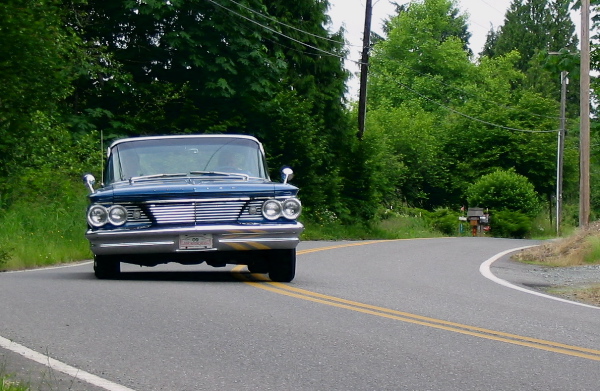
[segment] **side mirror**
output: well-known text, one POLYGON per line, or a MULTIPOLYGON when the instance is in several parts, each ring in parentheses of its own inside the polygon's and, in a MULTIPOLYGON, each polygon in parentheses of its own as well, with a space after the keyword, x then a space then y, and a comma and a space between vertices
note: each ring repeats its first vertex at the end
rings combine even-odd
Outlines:
POLYGON ((91 174, 84 174, 83 177, 84 184, 87 186, 91 194, 92 193, 94 192, 93 184, 94 185, 96 181, 94 176, 91 174))
POLYGON ((294 175, 293 170, 289 167, 284 167, 281 171, 281 178, 283 183, 286 184, 289 180, 293 179, 294 175))

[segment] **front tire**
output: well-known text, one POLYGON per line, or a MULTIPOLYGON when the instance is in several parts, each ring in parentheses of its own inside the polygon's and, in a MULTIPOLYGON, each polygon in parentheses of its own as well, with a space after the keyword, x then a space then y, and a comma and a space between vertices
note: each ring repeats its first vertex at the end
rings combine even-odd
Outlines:
POLYGON ((275 282, 290 282, 295 278, 296 260, 296 252, 295 248, 290 250, 271 250, 269 256, 269 278, 275 282))
POLYGON ((110 279, 117 278, 120 273, 120 262, 114 258, 109 256, 94 255, 94 270, 95 276, 99 279, 110 279))
POLYGON ((269 272, 269 266, 267 262, 263 261, 255 261, 253 262, 248 264, 247 267, 250 273, 264 274, 269 272))

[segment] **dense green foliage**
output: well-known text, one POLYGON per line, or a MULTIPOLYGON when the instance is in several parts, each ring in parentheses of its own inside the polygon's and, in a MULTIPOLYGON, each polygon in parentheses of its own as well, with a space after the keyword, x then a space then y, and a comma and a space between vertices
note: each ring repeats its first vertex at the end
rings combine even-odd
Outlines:
MULTIPOLYGON (((78 46, 80 42, 70 29, 63 26, 62 19, 65 10, 61 8, 61 2, 53 0, 32 1, 8 0, 0 4, 0 91, 0 194, 2 194, 3 182, 12 176, 31 160, 34 166, 47 158, 48 150, 38 144, 41 136, 49 139, 55 137, 54 133, 62 133, 65 128, 60 118, 61 110, 61 103, 72 91, 72 81, 75 76, 75 69, 80 59, 78 46)), ((74 138, 67 131, 59 137, 74 138)), ((62 148, 68 146, 56 145, 51 148, 62 148)))
POLYGON ((578 116, 579 110, 579 70, 578 39, 575 33, 575 27, 570 14, 570 0, 517 0, 512 2, 505 16, 504 24, 495 31, 491 29, 481 54, 485 57, 496 58, 514 52, 518 53, 519 57, 514 66, 526 75, 524 85, 556 100, 560 100, 560 88, 561 80, 559 76, 561 71, 567 71, 572 82, 567 85, 567 111, 572 118, 578 116))
POLYGON ((531 232, 532 226, 532 219, 524 213, 516 211, 502 210, 493 214, 491 217, 490 225, 493 235, 497 237, 512 238, 518 238, 516 239, 524 238, 531 232))
MULTIPOLYGON (((372 48, 369 81, 367 128, 362 142, 356 138, 354 106, 345 100, 344 31, 330 31, 327 0, 144 0, 5 0, 0 8, 0 259, 34 257, 18 250, 28 245, 13 238, 37 237, 50 230, 75 238, 86 197, 76 191, 81 173, 89 171, 100 177, 102 145, 118 137, 155 134, 240 133, 255 135, 265 144, 272 177, 277 177, 280 166, 291 165, 297 173, 293 183, 300 186, 310 237, 322 227, 354 226, 366 235, 352 234, 356 238, 383 234, 378 224, 388 225, 391 231, 413 229, 396 223, 417 209, 426 229, 455 234, 458 209, 476 203, 489 209, 508 202, 509 195, 487 191, 495 196, 475 199, 472 190, 486 181, 488 190, 506 175, 526 179, 526 197, 542 199, 544 209, 550 211, 555 190, 560 71, 569 71, 570 78, 564 184, 565 218, 575 223, 578 192, 577 69, 576 41, 567 0, 515 0, 506 15, 505 25, 490 34, 483 54, 476 59, 470 50, 467 20, 454 0, 415 0, 399 7, 372 48)), ((510 206, 507 213, 525 213, 530 222, 539 205, 510 206)), ((600 182, 592 181, 592 207, 600 210, 600 182)), ((526 227, 515 214, 518 228, 505 229, 509 237, 526 227)), ((79 240, 71 257, 78 258, 84 245, 82 233, 79 240)), ((592 69, 600 69, 600 55, 594 46, 592 69)), ((600 162, 593 160, 592 177, 600 176, 600 162)), ((599 145, 596 124, 593 120, 592 145, 599 145)), ((70 258, 59 251, 42 257, 70 258)))
POLYGON ((534 218, 539 212, 541 206, 536 192, 533 186, 527 178, 512 171, 498 170, 490 174, 483 176, 467 189, 467 198, 470 206, 484 206, 495 212, 506 210, 515 211, 534 218))
POLYGON ((569 15, 569 0, 514 0, 505 14, 504 24, 496 31, 491 30, 483 50, 482 55, 489 57, 495 57, 505 55, 513 51, 519 52, 521 56, 516 66, 522 71, 526 72, 531 66, 530 62, 538 51, 544 50, 557 52, 563 48, 573 52, 577 50, 578 41, 575 32, 575 26, 569 15))
POLYGON ((330 34, 325 28, 327 3, 307 0, 293 2, 252 0, 239 3, 230 1, 123 1, 111 2, 90 0, 76 7, 70 22, 80 28, 82 39, 87 46, 101 45, 97 60, 104 68, 94 79, 84 74, 77 82, 77 89, 71 100, 75 111, 82 113, 77 120, 79 128, 102 129, 108 137, 180 133, 242 133, 256 136, 265 143, 274 177, 282 165, 292 165, 298 172, 296 182, 302 189, 307 206, 328 204, 338 213, 342 212, 341 172, 345 167, 344 155, 354 142, 342 101, 346 76, 341 59, 345 53, 341 33, 330 34))
MULTIPOLYGON (((518 67, 519 53, 513 52, 494 58, 483 57, 478 64, 471 62, 458 33, 446 35, 447 31, 462 31, 458 28, 449 28, 465 21, 464 17, 457 15, 451 1, 430 0, 412 4, 391 23, 388 39, 376 45, 373 57, 370 97, 369 125, 372 136, 382 140, 392 152, 392 167, 396 167, 394 189, 405 203, 430 209, 442 206, 455 207, 466 202, 465 189, 480 177, 500 169, 512 169, 528 178, 534 185, 536 191, 550 199, 555 187, 555 151, 558 104, 553 98, 527 88, 527 77, 518 67), (422 20, 422 14, 436 15, 435 23, 429 19, 422 20)), ((576 161, 571 158, 566 160, 567 170, 571 170, 576 161)))

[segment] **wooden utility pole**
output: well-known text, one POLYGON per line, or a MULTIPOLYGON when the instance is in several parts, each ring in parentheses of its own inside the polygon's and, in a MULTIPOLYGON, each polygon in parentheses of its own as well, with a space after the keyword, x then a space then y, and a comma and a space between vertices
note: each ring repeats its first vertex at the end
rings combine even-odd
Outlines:
POLYGON ((557 236, 560 236, 561 232, 562 203, 563 183, 564 142, 566 125, 566 102, 567 72, 562 70, 561 75, 561 88, 560 111, 560 128, 558 134, 557 168, 556 213, 556 226, 557 236))
POLYGON ((590 89, 590 45, 589 30, 590 0, 582 0, 581 5, 581 40, 580 93, 580 197, 579 220, 579 226, 584 227, 589 224, 590 210, 590 89))
POLYGON ((372 15, 372 0, 366 0, 365 19, 363 37, 363 47, 360 68, 360 84, 358 110, 358 129, 357 136, 359 140, 362 140, 365 129, 366 109, 367 87, 368 65, 369 60, 370 42, 371 23, 372 15))

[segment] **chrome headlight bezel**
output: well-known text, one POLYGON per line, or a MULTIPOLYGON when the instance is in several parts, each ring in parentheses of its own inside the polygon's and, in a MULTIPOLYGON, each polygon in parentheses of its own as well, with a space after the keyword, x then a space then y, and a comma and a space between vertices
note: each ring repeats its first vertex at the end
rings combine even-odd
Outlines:
POLYGON ((298 218, 302 210, 302 206, 300 200, 296 198, 290 198, 282 201, 282 216, 290 220, 294 220, 298 218))
POLYGON ((121 226, 125 224, 127 220, 127 212, 126 208, 120 205, 112 205, 108 210, 108 222, 115 226, 121 226))
POLYGON ((87 216, 87 220, 90 226, 98 228, 103 226, 108 223, 108 209, 101 205, 93 205, 88 208, 87 216))
POLYGON ((96 228, 100 228, 108 224, 118 227, 124 225, 127 221, 127 209, 120 205, 113 205, 108 207, 98 204, 88 207, 87 217, 87 221, 89 225, 96 228))
POLYGON ((272 221, 276 220, 281 217, 282 210, 282 206, 280 202, 274 199, 269 199, 263 203, 262 209, 262 213, 264 217, 268 220, 272 221))

